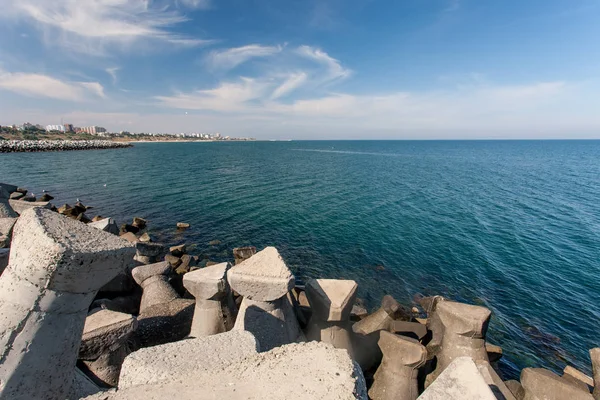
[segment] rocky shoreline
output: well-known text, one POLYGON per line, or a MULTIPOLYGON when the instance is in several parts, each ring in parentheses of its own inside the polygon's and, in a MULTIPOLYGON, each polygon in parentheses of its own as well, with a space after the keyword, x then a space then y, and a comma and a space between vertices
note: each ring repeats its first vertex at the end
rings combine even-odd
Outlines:
MULTIPOLYGON (((600 348, 590 350, 593 378, 568 365, 560 376, 542 368, 524 368, 519 381, 503 379, 497 365, 503 349, 485 341, 491 311, 484 307, 456 302, 439 296, 419 298, 417 305, 409 310, 389 295, 384 297, 379 308, 369 314, 356 296, 358 284, 351 280, 314 278, 300 285, 274 246, 259 251, 254 247, 233 248, 231 262, 216 263, 188 253, 186 243, 170 246, 154 242, 147 230, 147 220, 137 217, 119 226, 114 219, 88 215, 92 209, 79 202, 55 208, 48 193, 37 199, 27 195, 27 189, 0 183, 0 349, 0 399, 71 399, 124 400, 177 398, 182 400, 218 398, 307 399, 442 400, 471 400, 600 399, 600 348)), ((177 222, 173 229, 190 229, 186 222, 177 222)))
POLYGON ((133 146, 129 143, 108 141, 109 140, 0 140, 0 152, 4 153, 9 152, 34 152, 57 151, 86 150, 124 148, 133 146))

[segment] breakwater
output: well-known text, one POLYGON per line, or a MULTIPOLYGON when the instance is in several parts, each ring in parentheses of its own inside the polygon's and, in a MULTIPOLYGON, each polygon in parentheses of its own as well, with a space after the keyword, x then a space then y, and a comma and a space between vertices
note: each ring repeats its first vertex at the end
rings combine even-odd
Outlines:
POLYGON ((8 153, 9 152, 34 152, 57 151, 86 150, 120 148, 131 147, 132 145, 128 143, 115 142, 104 140, 8 140, 4 141, 0 141, 0 152, 8 153))

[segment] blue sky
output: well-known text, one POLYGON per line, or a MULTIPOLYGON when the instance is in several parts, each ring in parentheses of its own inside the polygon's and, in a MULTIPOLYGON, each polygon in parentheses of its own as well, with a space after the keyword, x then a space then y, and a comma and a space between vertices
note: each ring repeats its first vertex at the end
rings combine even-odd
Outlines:
POLYGON ((0 0, 0 124, 31 122, 51 125, 66 121, 80 126, 99 125, 114 131, 155 132, 220 132, 227 135, 263 138, 332 139, 600 138, 600 3, 596 0, 394 0, 0 0))

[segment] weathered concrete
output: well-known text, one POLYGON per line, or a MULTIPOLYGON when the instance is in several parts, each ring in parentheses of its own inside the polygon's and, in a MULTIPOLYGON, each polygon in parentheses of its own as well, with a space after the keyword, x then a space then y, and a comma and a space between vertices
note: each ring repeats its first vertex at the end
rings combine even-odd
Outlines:
POLYGON ((417 340, 402 337, 386 331, 382 331, 380 335, 379 346, 383 354, 382 362, 374 376, 374 382, 368 393, 371 399, 376 400, 415 400, 419 395, 417 378, 420 367, 425 363, 427 356, 426 348, 420 344, 417 340))
POLYGON ((186 299, 175 299, 167 303, 163 303, 148 307, 138 317, 138 328, 135 335, 141 346, 146 347, 158 345, 183 339, 189 335, 194 311, 194 301, 186 299))
POLYGON ((49 202, 32 202, 21 200, 14 200, 10 199, 9 203, 13 210, 20 215, 21 215, 27 210, 31 208, 39 208, 50 209, 53 205, 49 202))
POLYGON ((12 232, 15 224, 18 218, 5 217, 7 218, 0 218, 0 248, 5 248, 10 247, 10 243, 12 238, 12 232))
POLYGON ((8 264, 9 260, 9 255, 10 249, 5 248, 1 248, 3 249, 0 249, 0 275, 1 275, 8 264))
POLYGON ((77 356, 87 311, 98 289, 122 270, 126 268, 134 253, 133 247, 117 237, 90 227, 43 208, 33 208, 24 212, 15 225, 9 264, 0 278, 0 348, 2 352, 0 359, 0 398, 16 400, 25 399, 64 398, 68 393, 77 356))
POLYGON ((9 199, 10 195, 6 190, 0 187, 0 218, 16 218, 17 214, 9 203, 9 199))
POLYGON ((587 375, 582 372, 571 366, 566 366, 563 371, 563 378, 570 381, 575 384, 579 386, 584 390, 591 391, 594 387, 594 382, 593 378, 587 375))
POLYGON ((540 368, 524 368, 521 373, 521 384, 525 393, 524 400, 593 400, 593 396, 587 391, 583 390, 576 385, 564 379, 550 371, 540 368))
POLYGON ((432 332, 432 336, 426 347, 428 350, 429 358, 431 358, 437 354, 443 338, 444 328, 439 316, 436 312, 437 306, 440 302, 447 301, 444 297, 440 296, 424 297, 419 302, 428 315, 427 322, 427 328, 432 332))
POLYGON ((136 253, 135 260, 140 262, 144 264, 149 264, 156 263, 159 257, 164 253, 165 249, 164 245, 159 243, 155 243, 144 241, 138 241, 135 243, 136 249, 136 253))
POLYGON ((279 254, 276 248, 272 247, 267 247, 250 258, 235 266, 228 271, 228 279, 229 283, 234 290, 249 299, 259 301, 273 301, 281 298, 294 287, 295 280, 293 275, 279 254))
POLYGON ((446 368, 455 358, 462 357, 471 357, 475 362, 480 361, 484 361, 489 362, 485 346, 485 336, 491 312, 488 308, 449 301, 442 301, 437 304, 436 314, 438 315, 443 326, 443 335, 440 347, 437 353, 437 365, 435 371, 427 377, 426 386, 446 368))
MULTIPOLYGON (((147 400, 170 399, 190 400, 219 399, 258 399, 281 400, 299 399, 308 400, 334 400, 367 399, 364 378, 360 369, 351 359, 345 350, 337 349, 324 343, 310 342, 309 343, 289 344, 265 353, 260 353, 223 368, 210 371, 202 371, 195 376, 177 380, 177 373, 173 374, 173 381, 169 383, 136 386, 88 398, 98 400, 147 400)), ((211 339, 221 335, 204 338, 211 339)))
POLYGON ((90 222, 88 225, 106 232, 108 232, 115 235, 119 235, 119 228, 114 219, 110 218, 105 218, 95 222, 90 222))
POLYGON ((399 321, 391 321, 389 331, 393 333, 401 334, 401 335, 413 337, 420 340, 427 334, 427 326, 417 322, 399 321))
POLYGON ((335 348, 345 348, 352 356, 353 352, 351 338, 351 323, 349 319, 350 313, 356 297, 357 284, 354 280, 310 279, 306 285, 306 295, 312 310, 312 316, 307 328, 307 339, 321 341, 332 344, 335 348))
POLYGON ((129 336, 137 327, 137 321, 132 315, 106 310, 99 310, 87 316, 84 327, 81 344, 79 350, 79 359, 92 360, 97 358, 104 353, 117 349, 126 341, 129 336))
POLYGON ((508 380, 503 382, 517 400, 521 400, 523 399, 525 394, 522 386, 519 381, 513 380, 508 380))
POLYGON ((256 247, 254 246, 247 246, 245 247, 234 248, 233 250, 233 254, 235 262, 235 265, 237 265, 251 257, 256 254, 256 247))
POLYGON ((287 295, 294 285, 295 279, 276 249, 272 247, 268 247, 242 263, 231 268, 227 274, 230 287, 244 297, 239 310, 234 329, 250 331, 257 339, 263 352, 288 343, 304 340, 304 336, 300 330, 296 316, 287 295))
POLYGON ((383 356, 378 344, 380 337, 380 332, 383 330, 389 331, 401 306, 392 296, 387 295, 382 298, 381 306, 378 310, 359 321, 353 324, 352 329, 355 334, 353 341, 353 347, 355 351, 355 358, 363 370, 370 369, 380 362, 383 356))
POLYGON ((204 371, 210 371, 223 368, 242 359, 257 353, 258 347, 257 341, 251 333, 244 331, 231 331, 224 333, 202 337, 188 339, 147 348, 143 348, 127 356, 121 370, 119 388, 123 389, 134 386, 152 384, 184 379, 188 376, 198 375, 204 371))
POLYGON ((102 389, 100 388, 83 373, 79 368, 74 368, 73 381, 68 395, 66 400, 76 400, 101 392, 102 389))
POLYGON ((595 383, 593 394, 595 400, 600 400, 600 348, 594 348, 590 350, 590 356, 592 365, 593 375, 594 385, 595 383))
POLYGON ((143 289, 143 294, 140 306, 140 313, 144 313, 146 309, 156 304, 167 303, 174 299, 179 298, 177 293, 168 282, 167 275, 171 270, 171 266, 167 261, 153 264, 138 266, 132 270, 132 275, 134 279, 143 289))
POLYGON ((450 363, 444 371, 440 375, 418 398, 420 400, 497 400, 482 376, 479 372, 473 360, 468 357, 458 357, 450 363))
POLYGON ((212 335, 228 331, 233 327, 234 321, 233 298, 226 279, 227 273, 231 266, 228 262, 215 265, 187 273, 183 277, 183 285, 196 299, 194 315, 190 333, 191 337, 199 337, 212 335))
POLYGON ((498 374, 494 369, 489 362, 481 360, 476 361, 476 365, 480 373, 496 397, 500 399, 507 400, 516 400, 516 398, 510 389, 506 385, 502 380, 498 374))

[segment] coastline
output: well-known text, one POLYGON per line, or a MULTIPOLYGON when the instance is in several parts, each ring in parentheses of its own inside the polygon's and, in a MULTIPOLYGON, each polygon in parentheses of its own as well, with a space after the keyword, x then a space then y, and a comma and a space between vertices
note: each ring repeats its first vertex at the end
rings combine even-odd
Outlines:
POLYGON ((112 149, 132 147, 131 144, 124 142, 116 142, 104 140, 5 140, 0 142, 0 153, 23 152, 36 152, 59 151, 91 150, 102 149, 112 149))

